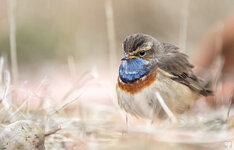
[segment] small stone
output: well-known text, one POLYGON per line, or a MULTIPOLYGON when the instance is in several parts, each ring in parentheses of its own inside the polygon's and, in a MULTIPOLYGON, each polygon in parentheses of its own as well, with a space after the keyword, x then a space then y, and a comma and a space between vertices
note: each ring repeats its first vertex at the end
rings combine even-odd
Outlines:
POLYGON ((34 121, 26 120, 19 120, 21 121, 17 121, 5 127, 0 134, 0 150, 43 150, 45 149, 44 144, 44 131, 38 124, 33 122, 34 121))

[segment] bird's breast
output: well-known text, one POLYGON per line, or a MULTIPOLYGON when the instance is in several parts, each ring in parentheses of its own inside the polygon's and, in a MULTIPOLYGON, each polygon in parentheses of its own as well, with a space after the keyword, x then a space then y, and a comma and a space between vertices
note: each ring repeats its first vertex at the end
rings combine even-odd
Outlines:
POLYGON ((165 115, 165 113, 161 106, 158 102, 157 98, 155 94, 157 91, 161 96, 166 104, 173 113, 177 114, 181 114, 191 106, 200 95, 194 92, 188 87, 184 85, 169 78, 163 74, 159 72, 155 71, 135 82, 131 83, 126 83, 122 82, 120 78, 118 78, 117 87, 118 104, 127 112, 136 116, 146 117, 151 119, 156 116, 159 118, 163 118, 165 115))
POLYGON ((150 86, 156 81, 157 77, 157 72, 155 71, 144 77, 143 77, 140 79, 132 83, 124 83, 118 76, 118 82, 117 84, 118 86, 121 90, 130 94, 133 95, 140 92, 144 89, 150 86))

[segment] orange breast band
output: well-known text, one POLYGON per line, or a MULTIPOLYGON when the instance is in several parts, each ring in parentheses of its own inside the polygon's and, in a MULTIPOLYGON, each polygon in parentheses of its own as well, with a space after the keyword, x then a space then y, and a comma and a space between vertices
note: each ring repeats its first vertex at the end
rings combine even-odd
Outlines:
POLYGON ((147 76, 146 77, 132 83, 124 83, 121 81, 120 80, 119 76, 118 79, 118 87, 122 90, 133 95, 134 94, 135 94, 141 91, 145 88, 149 87, 150 85, 156 81, 157 76, 157 72, 153 72, 147 76))

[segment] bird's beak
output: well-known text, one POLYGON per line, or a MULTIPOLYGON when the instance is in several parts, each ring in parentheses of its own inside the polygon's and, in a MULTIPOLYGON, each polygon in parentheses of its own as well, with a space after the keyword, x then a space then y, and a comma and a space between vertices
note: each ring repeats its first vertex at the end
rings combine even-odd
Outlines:
POLYGON ((129 59, 129 55, 124 55, 121 59, 122 61, 125 60, 129 59))
POLYGON ((124 60, 128 60, 134 58, 134 56, 126 55, 125 55, 121 58, 122 62, 124 60))

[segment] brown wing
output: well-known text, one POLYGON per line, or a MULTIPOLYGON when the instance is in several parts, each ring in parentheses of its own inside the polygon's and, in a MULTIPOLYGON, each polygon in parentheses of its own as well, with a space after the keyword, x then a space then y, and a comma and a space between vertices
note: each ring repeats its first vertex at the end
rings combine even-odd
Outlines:
POLYGON ((159 68, 167 72, 172 75, 171 78, 176 81, 181 83, 187 86, 191 89, 205 96, 212 94, 212 91, 206 88, 204 82, 194 75, 193 70, 192 72, 193 65, 190 64, 188 60, 188 56, 178 51, 179 48, 171 44, 165 43, 163 43, 164 48, 165 50, 165 54, 161 56, 157 62, 159 68))

